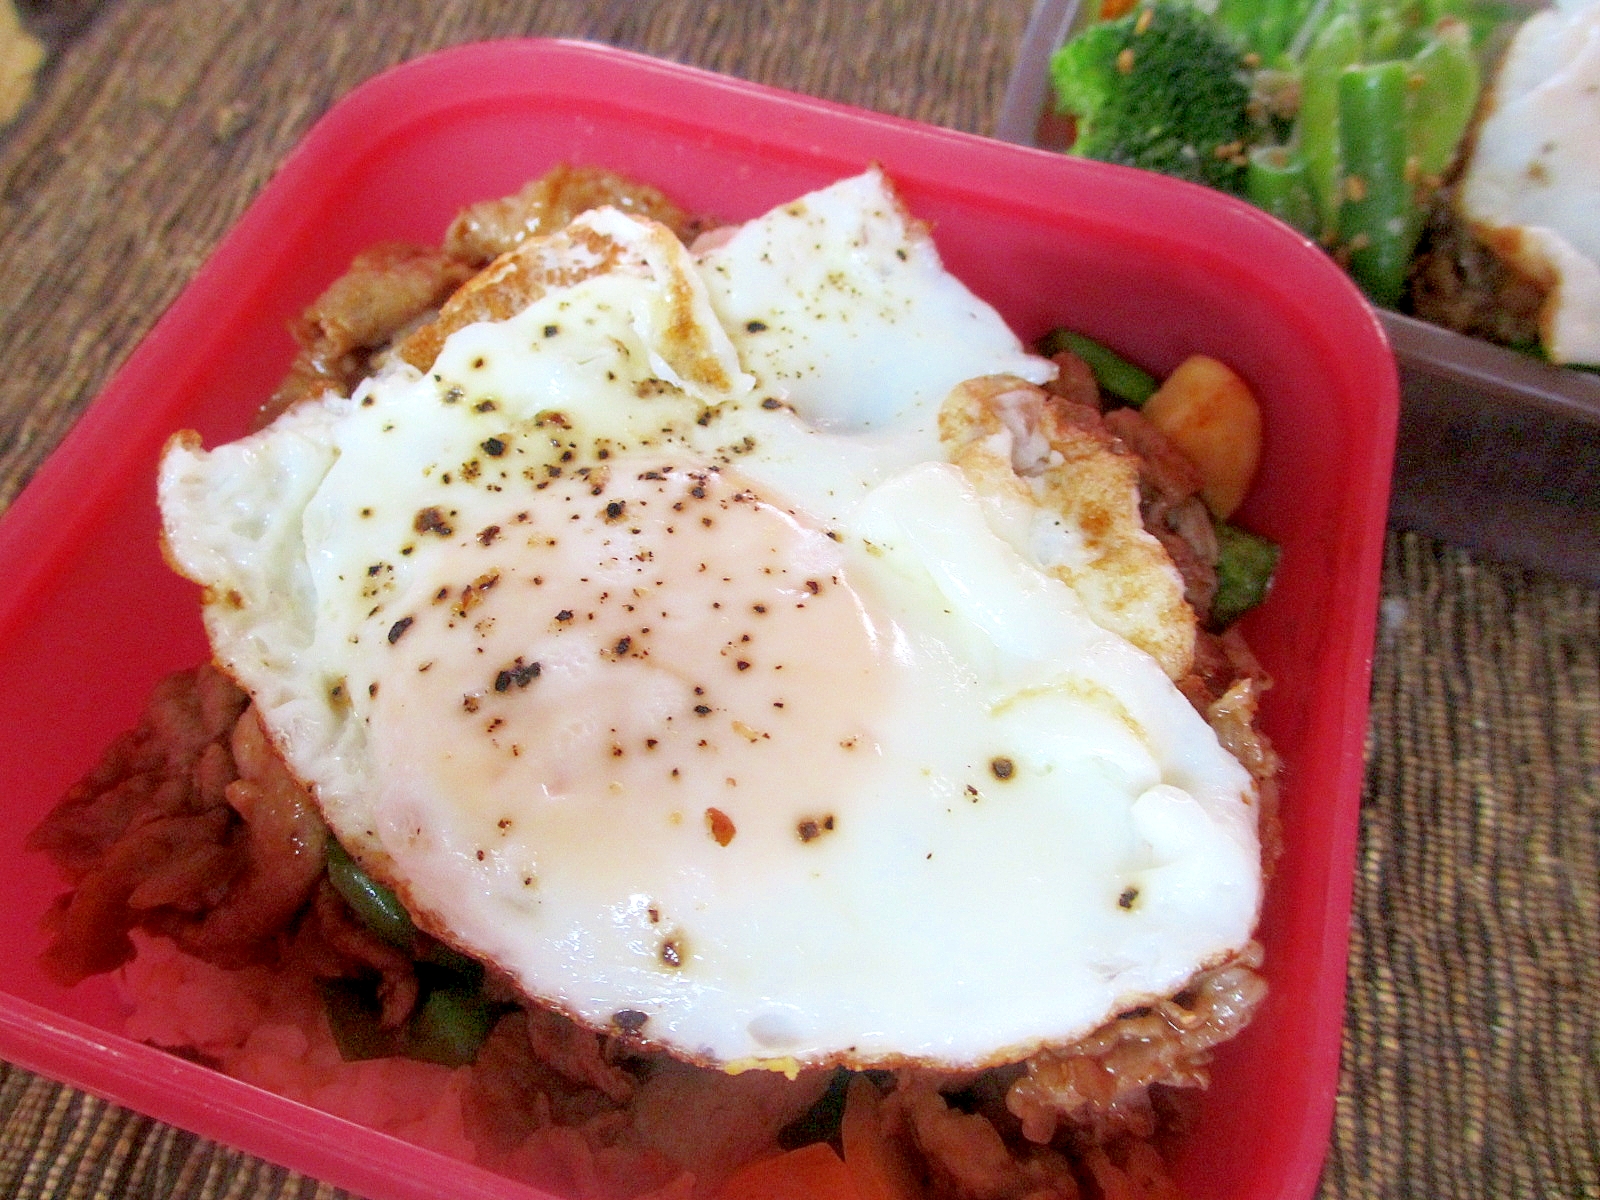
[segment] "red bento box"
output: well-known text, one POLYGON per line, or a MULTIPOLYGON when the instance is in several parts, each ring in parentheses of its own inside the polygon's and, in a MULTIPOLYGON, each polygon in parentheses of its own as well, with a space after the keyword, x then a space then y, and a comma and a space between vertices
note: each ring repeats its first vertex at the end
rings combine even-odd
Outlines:
POLYGON ((948 265, 1028 338, 1061 324, 1105 340, 1157 373, 1197 350, 1228 360, 1257 391, 1267 415, 1263 470, 1239 521, 1282 543, 1282 566, 1269 602, 1246 618, 1245 632, 1274 680, 1261 721, 1281 752, 1284 846, 1260 928, 1272 992, 1253 1027, 1221 1051, 1178 1177, 1196 1200, 1310 1196, 1326 1149, 1338 1074, 1349 917, 1374 624, 1397 409, 1394 360, 1374 315, 1325 255, 1259 212, 1198 187, 829 104, 594 45, 531 40, 465 45, 398 67, 355 90, 316 126, 0 522, 0 729, 0 831, 0 1057, 374 1199, 454 1197, 534 1197, 527 1187, 281 1098, 124 1037, 116 992, 106 978, 62 990, 36 968, 40 916, 61 887, 49 862, 22 849, 26 833, 139 711, 154 681, 206 655, 193 589, 165 568, 158 547, 153 473, 160 448, 174 429, 196 427, 209 444, 239 434, 294 352, 285 325, 367 244, 394 237, 435 243, 460 205, 510 192, 559 161, 597 163, 656 184, 689 209, 739 219, 880 162, 933 232, 948 265))

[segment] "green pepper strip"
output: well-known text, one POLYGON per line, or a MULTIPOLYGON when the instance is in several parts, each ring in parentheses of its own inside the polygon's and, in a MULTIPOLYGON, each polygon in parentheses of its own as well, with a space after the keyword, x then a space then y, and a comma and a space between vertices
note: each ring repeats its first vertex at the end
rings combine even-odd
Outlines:
POLYGON ((1100 387, 1110 394, 1135 407, 1141 405, 1156 391, 1159 384, 1155 378, 1102 344, 1081 334, 1063 329, 1056 329, 1040 340, 1040 352, 1048 356, 1065 351, 1075 354, 1089 365, 1100 387))
POLYGON ((449 985, 436 987, 429 991, 410 1020, 404 1052, 407 1057, 451 1067, 461 1066, 472 1062, 497 1021, 507 1010, 507 1006, 488 1001, 477 987, 449 985))
POLYGON ((327 873, 329 880, 354 913, 372 930, 390 944, 409 952, 415 947, 418 931, 393 891, 371 878, 336 841, 329 839, 327 849, 327 873))
POLYGON ((1245 612, 1258 605, 1266 598, 1280 557, 1280 548, 1273 542, 1228 523, 1215 522, 1219 551, 1216 565, 1217 589, 1211 608, 1209 622, 1213 628, 1220 630, 1232 624, 1245 612))
POLYGON ((1420 231, 1420 218, 1407 172, 1408 142, 1406 127, 1408 64, 1400 60, 1346 69, 1339 78, 1339 111, 1340 145, 1347 187, 1340 211, 1339 235, 1349 254, 1349 272, 1375 305, 1393 307, 1403 292, 1410 257, 1420 231))
POLYGON ((408 1020, 397 1028, 386 1028, 381 1024, 382 1006, 373 987, 360 981, 330 980, 321 984, 331 1033, 344 1061, 351 1062, 387 1057, 402 1057, 454 1067, 471 1063, 496 1023, 513 1006, 485 998, 478 983, 471 980, 454 980, 424 985, 419 1004, 408 1020))

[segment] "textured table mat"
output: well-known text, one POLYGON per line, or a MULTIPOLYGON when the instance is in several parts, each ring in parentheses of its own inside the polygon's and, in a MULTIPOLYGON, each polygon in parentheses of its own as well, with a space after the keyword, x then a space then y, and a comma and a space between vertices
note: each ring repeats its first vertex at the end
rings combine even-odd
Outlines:
MULTIPOLYGON (((1387 546, 1353 925, 1343 1069, 1323 1197, 1600 1197, 1600 590, 1501 565, 1413 534, 1393 533, 1387 546)), ((823 97, 981 133, 991 131, 1028 12, 1027 0, 794 0, 667 2, 616 0, 356 0, 352 2, 192 0, 25 1, 18 6, 52 48, 34 101, 0 138, 0 503, 8 503, 313 120, 339 95, 382 68, 435 47, 491 36, 534 34, 592 38, 823 97)), ((0 1197, 320 1198, 335 1190, 0 1062, 0 1197)))

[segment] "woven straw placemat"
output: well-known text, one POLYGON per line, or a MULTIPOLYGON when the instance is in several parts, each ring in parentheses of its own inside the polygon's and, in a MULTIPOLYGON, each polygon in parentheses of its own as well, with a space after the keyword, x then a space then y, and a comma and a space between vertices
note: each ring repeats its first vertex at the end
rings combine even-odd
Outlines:
MULTIPOLYGON (((1343 1073, 1322 1193, 1326 1197, 1600 1197, 1600 590, 1494 563, 1413 534, 1389 536, 1376 660, 1351 955, 1343 1073)), ((491 36, 534 34, 593 38, 815 95, 977 132, 990 131, 1028 14, 1027 0, 766 0, 752 3, 511 0, 220 3, 216 0, 32 1, 21 6, 54 40, 35 101, 0 139, 0 505, 7 504, 312 121, 338 96, 382 68, 435 47, 491 36)), ((0 1063, 0 1197, 312 1198, 335 1190, 0 1063)))

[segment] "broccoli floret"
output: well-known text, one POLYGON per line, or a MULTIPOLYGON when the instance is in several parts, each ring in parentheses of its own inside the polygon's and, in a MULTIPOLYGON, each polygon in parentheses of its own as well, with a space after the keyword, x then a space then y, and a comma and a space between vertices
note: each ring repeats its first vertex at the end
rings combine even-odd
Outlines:
POLYGON ((1237 193, 1243 187, 1243 148, 1251 140, 1250 83, 1240 47, 1202 12, 1182 0, 1161 0, 1140 6, 1119 19, 1095 23, 1056 51, 1050 65, 1059 110, 1077 119, 1073 153, 1093 159, 1144 168, 1237 193))

